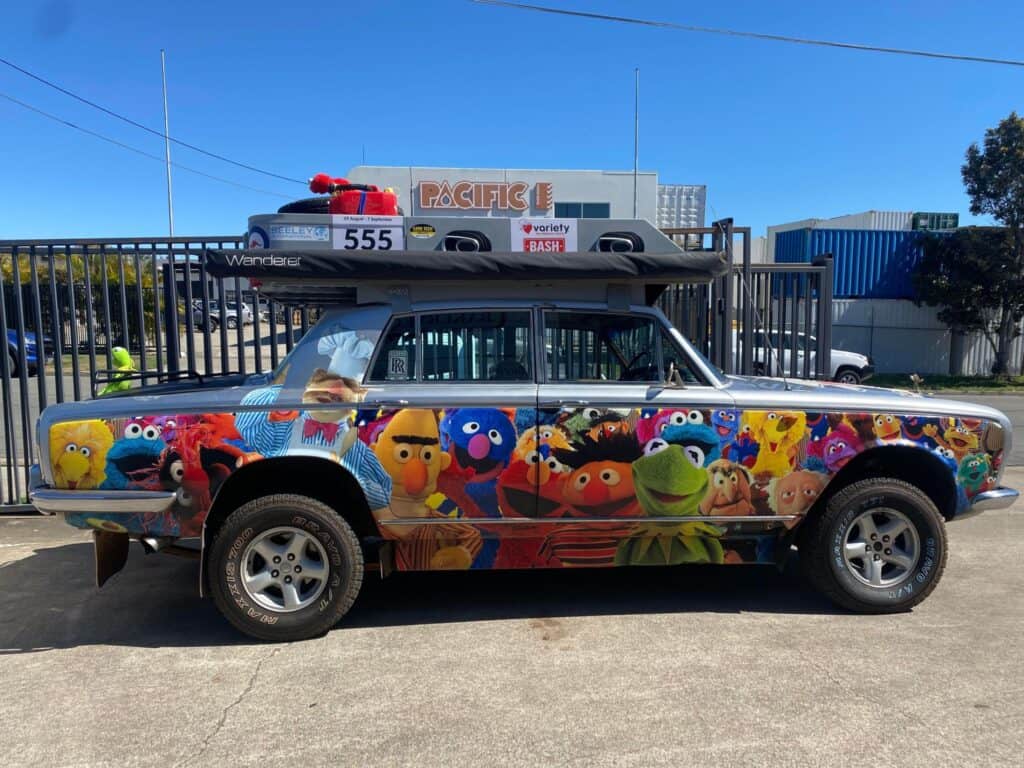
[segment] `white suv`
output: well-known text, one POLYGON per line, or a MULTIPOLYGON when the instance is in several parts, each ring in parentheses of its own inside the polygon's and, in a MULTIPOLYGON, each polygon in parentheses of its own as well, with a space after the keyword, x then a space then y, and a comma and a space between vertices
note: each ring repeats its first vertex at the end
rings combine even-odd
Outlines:
MULTIPOLYGON (((792 369, 791 365, 793 337, 791 331, 784 331, 780 342, 778 333, 769 333, 766 340, 764 331, 756 331, 754 335, 753 361, 755 375, 764 376, 788 375, 792 369), (766 341, 771 342, 774 354, 769 347, 766 341)), ((858 384, 870 378, 875 373, 872 358, 855 352, 832 348, 830 355, 831 370, 830 375, 834 381, 847 384, 858 384)), ((801 376, 804 369, 804 350, 809 348, 809 369, 813 371, 815 367, 817 340, 815 336, 808 336, 802 332, 797 332, 796 366, 797 376, 801 376)), ((738 330, 733 330, 733 349, 735 353, 739 345, 738 330)))

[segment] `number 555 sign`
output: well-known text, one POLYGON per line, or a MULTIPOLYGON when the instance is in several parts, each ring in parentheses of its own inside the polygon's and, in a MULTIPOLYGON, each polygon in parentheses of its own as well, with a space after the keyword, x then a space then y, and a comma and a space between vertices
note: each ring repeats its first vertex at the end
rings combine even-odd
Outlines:
POLYGON ((397 216, 332 215, 333 248, 345 250, 403 250, 405 245, 403 217, 397 216))

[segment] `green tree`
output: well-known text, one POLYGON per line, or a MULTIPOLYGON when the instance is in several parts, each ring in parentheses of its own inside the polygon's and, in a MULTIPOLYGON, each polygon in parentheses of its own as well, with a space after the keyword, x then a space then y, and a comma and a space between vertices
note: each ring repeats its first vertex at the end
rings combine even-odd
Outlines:
POLYGON ((981 332, 989 343, 995 356, 992 372, 999 375, 1007 373, 1009 348, 1024 315, 1024 277, 1014 253, 1013 239, 1008 229, 1000 227, 966 227, 947 236, 933 235, 922 241, 923 257, 914 276, 919 305, 923 303, 940 307, 938 317, 959 333, 981 332))
MULTIPOLYGON (((1006 227, 1010 245, 1009 255, 1002 258, 1003 272, 999 279, 1019 286, 1024 268, 1024 119, 1012 112, 994 128, 986 129, 982 147, 975 143, 968 148, 961 171, 964 184, 970 200, 970 212, 975 215, 990 215, 993 219, 1006 227)), ((994 373, 1006 373, 1009 343, 1016 334, 1020 316, 1003 317, 998 333, 998 350, 994 373)), ((988 308, 997 312, 1005 307, 993 305, 988 308)))

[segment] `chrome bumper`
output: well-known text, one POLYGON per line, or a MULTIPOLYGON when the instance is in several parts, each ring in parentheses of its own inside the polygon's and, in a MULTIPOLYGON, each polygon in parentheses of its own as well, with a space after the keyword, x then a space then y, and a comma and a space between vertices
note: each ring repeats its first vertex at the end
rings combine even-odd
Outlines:
POLYGON ((999 488, 988 491, 984 491, 975 496, 970 505, 961 513, 955 516, 953 520, 961 520, 975 515, 985 511, 1004 509, 1013 505, 1019 497, 1019 493, 1016 489, 1004 488, 999 488))
POLYGON ((161 513, 169 510, 175 500, 175 493, 170 491, 112 490, 65 490, 55 489, 45 485, 38 467, 31 468, 29 499, 37 510, 45 514, 90 513, 161 513))

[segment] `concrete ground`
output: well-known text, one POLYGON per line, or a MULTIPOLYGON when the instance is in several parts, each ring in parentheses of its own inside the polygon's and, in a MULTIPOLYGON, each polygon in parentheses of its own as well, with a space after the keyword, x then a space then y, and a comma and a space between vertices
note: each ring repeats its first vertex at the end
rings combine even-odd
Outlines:
MULTIPOLYGON (((992 512, 949 526, 950 556, 943 583, 911 614, 863 617, 838 611, 803 584, 793 567, 782 573, 755 567, 512 573, 408 574, 380 581, 371 575, 352 613, 325 638, 294 644, 256 644, 236 634, 195 591, 194 562, 133 550, 126 570, 99 592, 93 588, 89 537, 50 517, 0 518, 0 766, 400 765, 753 766, 883 765, 904 766, 1020 766, 1024 740, 1024 502, 1012 510, 992 512)), ((1024 487, 1024 469, 1010 469, 1004 483, 1024 487)))

